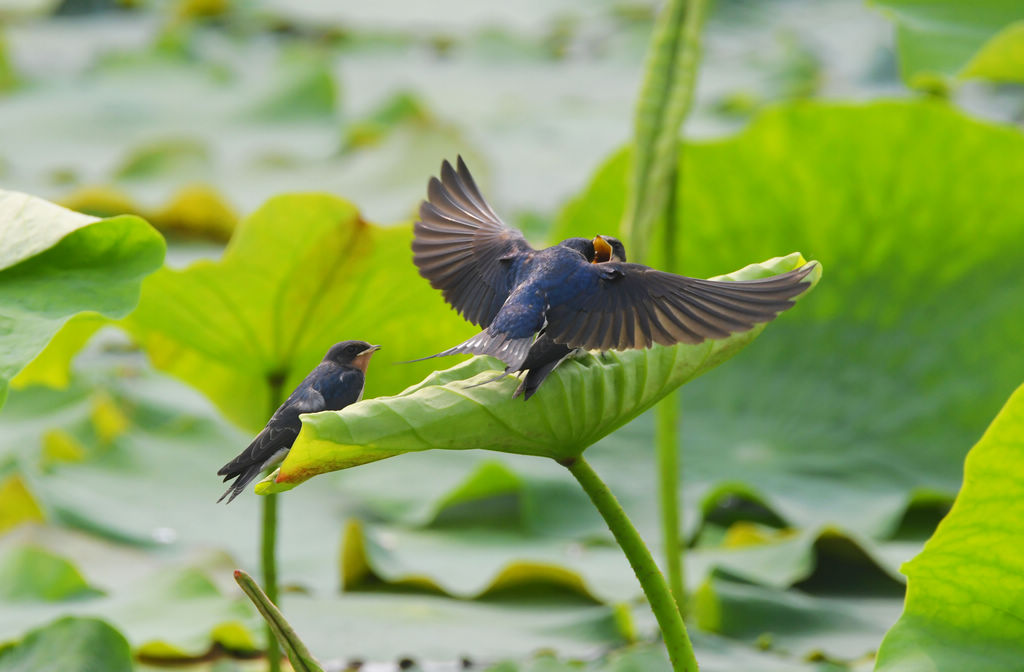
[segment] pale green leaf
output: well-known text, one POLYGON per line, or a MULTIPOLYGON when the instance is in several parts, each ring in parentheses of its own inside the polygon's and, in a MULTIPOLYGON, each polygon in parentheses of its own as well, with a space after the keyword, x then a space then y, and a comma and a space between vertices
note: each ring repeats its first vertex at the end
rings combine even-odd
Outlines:
POLYGON ((985 44, 966 65, 960 75, 965 78, 982 78, 998 82, 1024 82, 1024 18, 1005 27, 985 44))
POLYGON ((4 345, 0 353, 0 404, 6 396, 9 380, 39 353, 57 330, 75 313, 92 310, 111 317, 122 317, 136 304, 141 280, 162 263, 165 249, 163 238, 145 222, 137 217, 123 216, 100 220, 70 211, 38 198, 14 192, 0 190, 0 332, 4 345))
MULTIPOLYGON (((731 357, 760 333, 762 327, 724 339, 697 344, 624 351, 592 356, 560 366, 529 403, 510 397, 517 383, 511 378, 472 387, 496 376, 491 359, 479 357, 430 377, 396 396, 368 400, 343 410, 303 416, 303 429, 273 481, 264 481, 257 490, 262 493, 286 490, 319 473, 355 466, 409 452, 436 449, 466 450, 476 448, 570 460, 598 440, 638 416, 672 390, 731 357)), ((736 280, 759 278, 791 270, 803 261, 798 253, 749 266, 724 278, 736 280)), ((812 275, 812 283, 820 277, 820 266, 812 275)))
POLYGON ((920 554, 902 567, 909 583, 903 616, 887 634, 880 649, 876 670, 898 672, 999 672, 1018 669, 1024 657, 1024 558, 1020 548, 1024 531, 1024 385, 1011 396, 977 444, 969 452, 964 467, 964 483, 949 515, 945 518, 920 554))
POLYGON ((0 598, 11 601, 55 601, 96 596, 102 593, 89 585, 75 567, 64 558, 37 547, 25 546, 6 554, 0 564, 0 598))
POLYGON ((87 342, 101 327, 110 322, 109 318, 94 312, 84 312, 75 315, 61 327, 42 351, 23 369, 11 381, 11 386, 16 389, 32 385, 46 385, 59 388, 66 388, 70 383, 71 361, 87 342))
POLYGON ((895 22, 902 73, 905 80, 913 86, 929 87, 935 84, 942 85, 947 78, 962 77, 976 77, 1001 81, 1024 81, 1024 69, 1022 65, 1019 28, 1010 27, 1015 23, 1024 20, 1024 6, 1017 0, 870 0, 870 4, 880 7, 895 22))

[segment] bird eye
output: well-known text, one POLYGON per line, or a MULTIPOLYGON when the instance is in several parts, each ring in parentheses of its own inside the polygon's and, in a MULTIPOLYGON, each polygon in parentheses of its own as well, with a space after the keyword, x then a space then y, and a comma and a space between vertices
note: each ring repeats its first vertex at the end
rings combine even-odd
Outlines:
POLYGON ((352 354, 356 353, 358 349, 357 346, 351 345, 353 346, 348 346, 346 349, 348 353, 352 354))

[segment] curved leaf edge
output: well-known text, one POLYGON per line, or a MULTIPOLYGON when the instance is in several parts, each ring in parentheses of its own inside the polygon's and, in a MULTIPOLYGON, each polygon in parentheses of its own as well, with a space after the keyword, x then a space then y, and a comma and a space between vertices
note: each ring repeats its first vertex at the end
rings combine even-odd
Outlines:
MULTIPOLYGON (((415 404, 440 391, 450 396, 441 403, 459 403, 469 389, 489 380, 500 372, 493 359, 477 356, 448 369, 433 372, 422 381, 393 396, 368 399, 341 410, 303 415, 301 433, 281 466, 255 485, 255 492, 262 495, 288 490, 316 475, 392 457, 408 452, 440 448, 432 445, 404 446, 398 449, 353 443, 338 443, 322 437, 321 423, 341 423, 373 413, 389 413, 401 419, 394 406, 415 404), (307 456, 315 448, 330 455, 330 462, 318 461, 307 456)), ((524 433, 502 446, 500 436, 492 446, 450 445, 444 449, 478 448, 561 459, 567 459, 580 455, 587 447, 640 415, 677 387, 726 360, 753 340, 768 325, 762 324, 751 330, 723 339, 671 346, 655 346, 646 350, 612 351, 600 355, 609 364, 600 364, 596 355, 578 363, 582 366, 561 366, 553 372, 546 383, 547 388, 568 389, 571 377, 581 377, 589 366, 619 367, 621 375, 640 373, 646 387, 646 368, 654 358, 670 357, 673 376, 648 394, 642 403, 610 419, 599 418, 578 431, 568 428, 571 438, 562 445, 552 446, 539 442, 527 449, 520 446, 530 440, 524 433)), ((750 280, 781 274, 811 262, 816 266, 808 276, 809 287, 797 300, 807 296, 820 280, 822 268, 818 261, 807 262, 799 252, 748 265, 734 272, 713 278, 721 280, 750 280)), ((522 399, 510 399, 517 381, 506 379, 487 384, 495 405, 524 404, 522 399)), ((495 416, 495 406, 470 399, 495 416)))

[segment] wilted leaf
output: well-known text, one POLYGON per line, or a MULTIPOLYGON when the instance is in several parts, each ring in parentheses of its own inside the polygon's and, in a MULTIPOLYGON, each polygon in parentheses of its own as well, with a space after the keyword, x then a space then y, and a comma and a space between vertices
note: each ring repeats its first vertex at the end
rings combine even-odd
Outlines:
POLYGON ((435 352, 470 335, 471 327, 456 318, 410 263, 410 230, 405 227, 383 229, 364 222, 350 203, 325 195, 277 196, 240 224, 220 262, 198 262, 182 272, 164 268, 145 283, 139 307, 124 324, 145 349, 155 365, 201 390, 230 418, 251 431, 263 427, 275 405, 302 380, 335 342, 357 338, 385 346, 369 369, 366 396, 393 393, 422 376, 431 363, 391 367, 388 361, 406 360, 435 352), (278 398, 271 400, 271 381, 279 382, 278 398))
MULTIPOLYGON (((758 335, 762 327, 724 339, 696 344, 608 353, 561 365, 549 378, 530 404, 510 397, 517 381, 509 378, 475 387, 496 375, 490 359, 478 357, 446 371, 439 372, 394 397, 368 400, 339 412, 304 415, 302 432, 275 476, 261 483, 256 490, 262 494, 288 489, 317 474, 342 469, 409 452, 436 449, 463 450, 481 448, 503 452, 566 459, 580 455, 591 444, 640 415, 670 391, 729 358, 758 335)), ((736 280, 764 277, 797 268, 803 259, 796 253, 742 269, 725 277, 736 280)), ((820 266, 811 276, 815 283, 820 276, 820 266)))
POLYGON ((9 380, 35 357, 60 327, 75 313, 92 310, 111 317, 123 317, 137 303, 140 280, 162 264, 165 247, 162 238, 143 220, 128 215, 100 220, 66 210, 49 202, 16 192, 0 191, 0 331, 3 335, 4 348, 0 358, 0 403, 5 399, 9 380))
POLYGON ((133 664, 128 644, 124 637, 108 624, 98 619, 66 617, 28 634, 23 641, 11 648, 0 652, 0 672, 98 672, 132 672, 133 664))
POLYGON ((978 443, 969 451, 964 468, 964 484, 948 516, 944 519, 921 553, 901 568, 909 580, 904 614, 883 640, 876 671, 923 672, 997 671, 1017 669, 1024 658, 1024 581, 1024 559, 1020 544, 1024 529, 1024 385, 1011 396, 978 443))

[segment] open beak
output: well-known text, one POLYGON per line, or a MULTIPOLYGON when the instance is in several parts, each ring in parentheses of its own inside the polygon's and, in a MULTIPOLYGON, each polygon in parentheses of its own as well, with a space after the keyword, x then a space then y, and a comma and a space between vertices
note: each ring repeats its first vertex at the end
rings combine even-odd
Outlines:
POLYGON ((613 251, 611 246, 602 236, 598 235, 592 241, 595 251, 595 256, 592 263, 602 263, 610 261, 612 256, 613 251))

